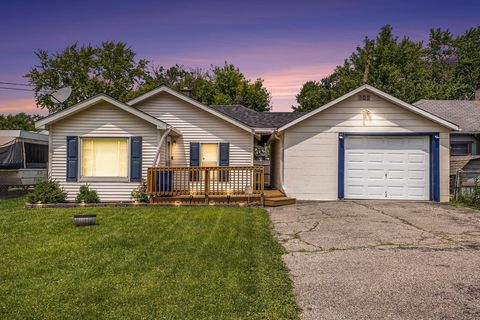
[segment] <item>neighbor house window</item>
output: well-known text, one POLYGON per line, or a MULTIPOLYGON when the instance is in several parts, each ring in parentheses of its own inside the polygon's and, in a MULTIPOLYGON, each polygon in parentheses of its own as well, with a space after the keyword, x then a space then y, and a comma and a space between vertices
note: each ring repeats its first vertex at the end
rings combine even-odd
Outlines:
POLYGON ((111 138, 82 138, 81 171, 82 177, 128 177, 128 139, 124 138, 119 139, 111 138))
POLYGON ((453 142, 455 143, 451 143, 450 150, 451 155, 471 155, 472 153, 472 147, 471 149, 472 143, 470 142, 453 142))

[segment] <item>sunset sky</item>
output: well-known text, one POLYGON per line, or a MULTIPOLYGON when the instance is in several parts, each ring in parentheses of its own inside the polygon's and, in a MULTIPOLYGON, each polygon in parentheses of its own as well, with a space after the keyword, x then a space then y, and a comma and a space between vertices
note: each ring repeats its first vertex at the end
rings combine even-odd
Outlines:
MULTIPOLYGON (((140 58, 145 58, 157 65, 169 66, 177 63, 192 67, 206 67, 211 64, 219 65, 226 61, 236 64, 249 79, 262 78, 273 97, 273 111, 289 111, 302 84, 309 80, 318 80, 327 75, 350 54, 365 36, 374 37, 382 25, 391 24, 397 36, 406 35, 415 40, 424 40, 428 38, 429 29, 433 27, 447 28, 455 34, 463 33, 466 29, 480 25, 480 0, 456 1, 399 1, 320 1, 226 1, 129 1, 125 4, 118 1, 19 1, 4 1, 0 10, 0 82, 27 83, 23 76, 37 62, 33 51, 40 48, 53 52, 60 50, 73 42, 98 44, 106 40, 123 41, 130 45, 140 58)), ((23 111, 31 113, 45 113, 37 109, 31 92, 0 89, 0 113, 15 113, 23 111)))

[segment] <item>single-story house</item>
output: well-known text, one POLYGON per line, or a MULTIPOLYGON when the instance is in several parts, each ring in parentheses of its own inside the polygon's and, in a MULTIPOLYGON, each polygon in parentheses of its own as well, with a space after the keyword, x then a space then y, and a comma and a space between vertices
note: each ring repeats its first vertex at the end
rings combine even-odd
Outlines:
POLYGON ((262 170, 253 167, 255 143, 271 142, 271 178, 273 186, 288 196, 303 200, 372 199, 392 199, 449 201, 449 134, 459 127, 450 121, 394 97, 368 85, 364 85, 309 113, 279 112, 256 112, 241 106, 206 106, 180 92, 162 86, 125 103, 101 94, 38 121, 36 127, 50 130, 50 151, 49 174, 61 184, 68 193, 68 199, 73 200, 81 185, 87 183, 96 190, 103 201, 130 201, 132 189, 138 186, 142 178, 148 180, 148 187, 152 196, 189 196, 253 194, 263 193, 262 170))

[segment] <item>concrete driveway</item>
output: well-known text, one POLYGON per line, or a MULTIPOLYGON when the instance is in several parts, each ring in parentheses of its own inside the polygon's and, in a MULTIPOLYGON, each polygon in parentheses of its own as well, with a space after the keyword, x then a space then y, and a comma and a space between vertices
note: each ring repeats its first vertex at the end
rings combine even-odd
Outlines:
POLYGON ((430 203, 370 201, 338 201, 334 202, 305 202, 296 205, 269 209, 276 236, 287 250, 284 260, 290 270, 298 303, 302 309, 302 319, 480 319, 480 211, 430 203))

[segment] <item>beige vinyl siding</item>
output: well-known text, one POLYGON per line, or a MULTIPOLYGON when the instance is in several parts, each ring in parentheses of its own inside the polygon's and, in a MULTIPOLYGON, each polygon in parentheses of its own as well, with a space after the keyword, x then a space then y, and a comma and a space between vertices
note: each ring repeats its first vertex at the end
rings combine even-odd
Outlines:
POLYGON ((289 196, 302 200, 334 200, 338 198, 338 133, 343 132, 381 133, 404 132, 440 132, 440 159, 441 201, 449 201, 449 129, 435 123, 401 107, 393 104, 374 94, 370 94, 370 101, 360 101, 357 94, 287 129, 284 133, 284 183, 289 196), (365 116, 361 112, 365 109, 370 110, 370 114, 365 116))
POLYGON ((283 191, 282 180, 281 182, 282 176, 282 168, 283 164, 282 157, 282 140, 283 134, 279 139, 275 139, 272 143, 271 150, 272 155, 270 160, 271 166, 271 186, 276 189, 283 191))
MULTIPOLYGON (((138 103, 135 107, 142 111, 154 116, 172 126, 181 133, 181 136, 172 136, 171 139, 176 142, 172 149, 173 160, 172 161, 172 166, 188 166, 190 157, 189 142, 211 143, 230 142, 230 166, 248 166, 253 165, 253 134, 246 131, 232 124, 193 105, 167 93, 163 92, 138 103)), ((165 164, 165 150, 163 147, 162 152, 162 164, 165 164)))
MULTIPOLYGON (((153 162, 158 143, 158 135, 159 131, 154 125, 143 120, 106 102, 102 102, 56 123, 50 126, 50 131, 52 148, 51 171, 51 177, 57 180, 68 193, 68 200, 74 200, 80 186, 85 184, 79 176, 79 182, 66 182, 66 136, 93 137, 123 137, 142 136, 142 163, 143 177, 146 178, 146 173, 147 169, 153 162)), ((89 181, 88 184, 98 192, 101 201, 131 201, 130 195, 133 188, 137 187, 139 183, 123 182, 101 182, 89 181)), ((81 158, 80 154, 81 146, 79 142, 79 162, 78 167, 81 168, 81 158)), ((130 158, 128 163, 130 166, 130 158)))

